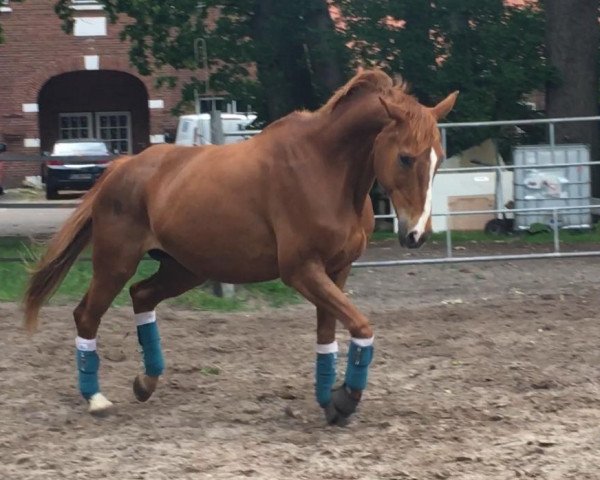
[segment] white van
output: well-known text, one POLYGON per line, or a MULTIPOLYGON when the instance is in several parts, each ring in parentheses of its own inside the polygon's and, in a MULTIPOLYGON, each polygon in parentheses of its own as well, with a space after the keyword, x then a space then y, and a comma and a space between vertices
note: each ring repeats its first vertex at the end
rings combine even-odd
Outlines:
MULTIPOLYGON (((175 143, 175 144, 188 146, 212 144, 210 122, 210 114, 205 113, 180 116, 175 143)), ((250 137, 251 133, 247 136, 242 135, 228 136, 227 133, 238 133, 245 130, 257 117, 253 114, 231 113, 222 113, 223 132, 225 135, 225 144, 236 143, 250 137)))

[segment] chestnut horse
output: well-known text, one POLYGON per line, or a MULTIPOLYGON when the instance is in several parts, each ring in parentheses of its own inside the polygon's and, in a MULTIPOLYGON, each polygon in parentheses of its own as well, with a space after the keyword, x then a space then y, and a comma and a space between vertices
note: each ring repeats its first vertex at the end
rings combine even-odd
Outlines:
POLYGON ((413 249, 422 245, 431 229, 431 182, 444 154, 436 122, 454 107, 457 91, 431 109, 423 106, 379 70, 358 73, 316 112, 295 112, 267 127, 262 133, 242 143, 222 146, 184 147, 168 145, 154 146, 137 155, 115 161, 52 240, 32 275, 24 298, 26 327, 32 332, 37 325, 39 311, 88 242, 93 244, 93 275, 89 289, 73 313, 77 329, 76 350, 80 390, 92 413, 104 412, 112 405, 100 392, 98 378, 99 358, 96 352, 96 337, 102 316, 133 274, 146 252, 161 263, 157 273, 129 288, 146 372, 135 377, 134 393, 141 402, 152 396, 164 366, 154 308, 163 300, 179 295, 209 280, 241 284, 280 278, 317 307, 316 396, 330 424, 343 424, 356 408, 367 383, 367 372, 373 353, 373 332, 368 320, 342 292, 352 264, 364 250, 375 223, 369 193, 376 177, 389 195, 399 218, 401 244, 413 249), (335 389, 337 346, 335 339, 336 318, 351 334, 344 384, 335 389))

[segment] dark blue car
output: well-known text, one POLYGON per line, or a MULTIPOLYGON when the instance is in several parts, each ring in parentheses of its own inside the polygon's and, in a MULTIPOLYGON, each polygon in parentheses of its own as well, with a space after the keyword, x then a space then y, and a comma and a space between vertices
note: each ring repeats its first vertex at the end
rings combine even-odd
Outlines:
POLYGON ((47 160, 42 163, 42 180, 46 185, 46 199, 57 199, 59 190, 89 190, 104 171, 108 163, 114 158, 104 141, 95 139, 78 139, 76 140, 61 140, 56 142, 52 152, 47 160))

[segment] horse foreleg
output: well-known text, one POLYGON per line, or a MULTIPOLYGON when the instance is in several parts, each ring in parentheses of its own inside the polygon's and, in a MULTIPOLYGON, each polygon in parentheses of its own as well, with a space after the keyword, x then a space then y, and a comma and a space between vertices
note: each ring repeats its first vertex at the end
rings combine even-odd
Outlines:
POLYGON ((159 269, 153 276, 131 286, 130 290, 137 328, 138 340, 142 350, 145 372, 136 376, 133 385, 133 390, 137 399, 143 402, 149 399, 155 390, 160 376, 164 369, 164 362, 155 311, 156 306, 163 300, 177 296, 206 281, 192 273, 171 258, 166 258, 161 261, 159 269))
MULTIPOLYGON (((297 269, 289 271, 282 277, 284 281, 295 288, 308 300, 326 313, 324 320, 323 338, 331 339, 330 333, 332 318, 338 318, 349 331, 352 338, 349 346, 347 367, 344 384, 338 389, 334 391, 328 404, 325 394, 319 403, 325 410, 327 421, 333 424, 344 424, 357 407, 367 383, 368 370, 373 354, 373 332, 368 320, 348 299, 339 287, 327 274, 324 267, 321 263, 314 261, 306 263, 297 269)), ((329 354, 324 350, 322 354, 329 354)))
MULTIPOLYGON (((336 380, 336 369, 338 349, 338 345, 335 339, 336 322, 337 318, 321 306, 317 306, 317 336, 316 355, 315 378, 315 392, 317 401, 322 408, 326 408, 331 402, 333 387, 336 380)), ((342 290, 350 271, 350 266, 329 277, 342 290)))

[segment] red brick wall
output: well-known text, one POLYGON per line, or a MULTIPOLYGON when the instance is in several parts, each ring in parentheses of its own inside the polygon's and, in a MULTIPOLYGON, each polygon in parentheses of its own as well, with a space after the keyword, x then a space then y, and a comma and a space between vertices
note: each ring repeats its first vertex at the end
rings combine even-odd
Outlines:
POLYGON ((34 156, 24 159, 12 159, 9 157, 0 156, 0 185, 4 188, 13 188, 21 186, 23 181, 26 176, 33 176, 40 175, 41 158, 38 156, 34 156))
MULTIPOLYGON (((114 25, 108 24, 106 37, 77 37, 62 32, 60 21, 53 11, 54 2, 46 0, 28 0, 22 3, 10 2, 11 13, 0 13, 0 21, 4 31, 5 43, 0 46, 0 141, 6 142, 11 153, 39 154, 39 148, 24 148, 24 138, 40 138, 37 113, 24 113, 22 107, 24 103, 38 103, 38 95, 41 88, 51 77, 71 71, 85 70, 83 55, 99 55, 101 70, 118 70, 135 76, 142 81, 148 92, 149 100, 164 100, 164 109, 150 109, 149 134, 161 134, 176 127, 177 119, 170 114, 170 109, 174 107, 180 98, 180 89, 155 89, 155 77, 142 77, 128 62, 128 44, 119 41, 118 35, 125 22, 114 25)), ((174 74, 182 80, 190 77, 190 72, 175 72, 166 70, 160 74, 174 74)), ((82 11, 75 15, 89 17, 103 15, 102 11, 82 11)))

